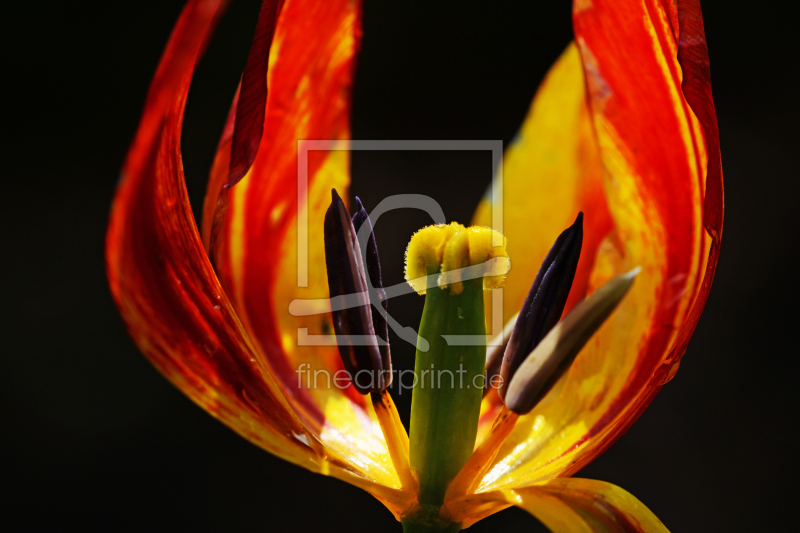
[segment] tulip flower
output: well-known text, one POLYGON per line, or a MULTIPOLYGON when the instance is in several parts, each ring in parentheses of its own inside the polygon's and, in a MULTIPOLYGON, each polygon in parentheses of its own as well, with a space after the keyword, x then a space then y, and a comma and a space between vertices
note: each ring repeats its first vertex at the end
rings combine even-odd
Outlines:
POLYGON ((387 391, 388 379, 367 385, 304 387, 297 371, 389 370, 391 363, 382 308, 375 239, 360 206, 353 221, 343 201, 349 184, 347 150, 312 151, 306 161, 307 183, 298 182, 298 139, 327 139, 334 148, 348 142, 350 93, 360 32, 359 0, 263 0, 246 67, 214 159, 199 231, 188 202, 180 152, 182 117, 193 70, 227 2, 223 0, 189 0, 168 42, 147 96, 141 123, 124 164, 107 233, 107 271, 113 296, 137 346, 170 381, 210 414, 253 443, 287 461, 360 487, 382 502, 409 531, 457 531, 509 506, 520 506, 555 531, 666 531, 658 519, 632 495, 608 482, 571 478, 622 435, 674 375, 707 299, 717 263, 723 220, 723 191, 719 144, 702 18, 698 0, 574 0, 574 39, 544 78, 521 129, 503 158, 504 235, 491 231, 490 199, 478 205, 472 228, 456 225, 423 229, 410 242, 407 276, 427 295, 419 336, 431 342, 427 352, 418 347, 417 364, 449 365, 448 355, 463 357, 471 375, 506 378, 505 386, 446 398, 434 391, 414 391, 410 440, 387 391), (483 288, 504 283, 503 317, 512 317, 503 347, 484 346, 445 346, 440 337, 451 327, 484 337, 483 288), (300 332, 310 335, 363 335, 372 345, 298 343, 300 332), (331 308, 320 314, 290 313, 291 301, 330 299, 331 308), (511 269, 469 277, 459 273, 508 256, 511 269), (333 308, 336 298, 358 297, 357 305, 333 308), (370 243, 353 239, 363 226, 370 243))

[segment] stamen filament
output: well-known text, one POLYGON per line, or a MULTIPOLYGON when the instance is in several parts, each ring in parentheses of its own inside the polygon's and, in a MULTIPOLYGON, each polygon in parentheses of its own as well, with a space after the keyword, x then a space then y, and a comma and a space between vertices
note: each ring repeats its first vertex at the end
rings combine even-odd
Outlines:
POLYGON ((371 393, 372 404, 381 428, 394 466, 402 485, 403 490, 411 492, 416 491, 417 481, 410 468, 409 455, 409 439, 390 394, 385 389, 382 393, 371 393))
POLYGON ((510 434, 514 427, 519 415, 511 411, 504 405, 499 412, 490 430, 482 442, 474 451, 470 458, 448 487, 445 496, 446 501, 455 499, 464 495, 473 493, 478 487, 481 481, 490 468, 502 445, 510 434))

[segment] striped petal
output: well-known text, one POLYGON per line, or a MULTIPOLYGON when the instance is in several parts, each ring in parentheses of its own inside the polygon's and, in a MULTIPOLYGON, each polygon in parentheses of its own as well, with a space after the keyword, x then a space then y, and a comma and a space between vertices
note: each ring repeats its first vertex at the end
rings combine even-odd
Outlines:
MULTIPOLYGON (((615 275, 641 265, 643 270, 629 295, 580 355, 565 376, 531 413, 520 419, 481 485, 480 491, 524 485, 576 472, 613 443, 631 425, 661 388, 674 374, 705 303, 716 266, 722 222, 722 184, 718 136, 708 80, 708 60, 698 2, 649 0, 642 2, 576 1, 574 15, 576 40, 552 70, 536 98, 523 130, 531 151, 524 155, 525 145, 514 144, 505 161, 506 234, 514 267, 508 277, 506 302, 524 299, 511 278, 520 275, 532 280, 534 269, 520 268, 519 252, 512 248, 518 239, 530 250, 529 228, 535 228, 534 237, 545 228, 555 236, 589 192, 600 215, 603 234, 592 236, 592 207, 580 207, 586 214, 586 240, 572 296, 579 299, 615 275), (553 156, 534 144, 556 139, 576 160, 561 173, 552 167, 553 156), (508 219, 531 211, 531 219, 519 227, 508 219), (547 120, 552 108, 566 111, 566 120, 547 120), (575 175, 582 165, 587 169, 582 186, 575 175)), ((496 396, 486 395, 483 420, 489 422, 496 408, 496 396)), ((532 252, 535 265, 547 250, 545 245, 532 252)))
MULTIPOLYGON (((506 151, 502 168, 503 203, 493 207, 488 194, 478 207, 472 221, 474 225, 491 226, 494 209, 502 209, 504 234, 508 237, 508 252, 513 264, 504 284, 503 315, 506 319, 519 312, 531 285, 548 251, 561 232, 573 223, 579 212, 584 211, 584 242, 576 275, 566 309, 573 307, 586 293, 586 286, 598 244, 612 228, 602 184, 602 165, 591 122, 589 108, 585 98, 584 81, 578 50, 571 44, 550 70, 540 87, 522 127, 506 151)), ((487 293, 486 310, 491 309, 489 297, 487 293)), ((492 324, 491 316, 487 316, 487 324, 492 324)))
POLYGON ((536 517, 553 532, 564 533, 667 533, 667 529, 649 509, 630 493, 612 484, 596 480, 563 478, 536 485, 472 495, 452 504, 448 510, 466 527, 485 517, 511 505, 516 505, 536 517))
MULTIPOLYGON (((345 192, 349 184, 349 153, 329 148, 343 148, 349 138, 349 100, 360 26, 360 3, 356 0, 287 0, 282 4, 269 54, 265 115, 258 151, 247 174, 237 183, 231 156, 236 144, 240 99, 236 99, 217 152, 204 207, 203 236, 221 282, 257 349, 260 362, 268 369, 309 431, 353 468, 377 482, 397 489, 401 486, 371 404, 347 385, 340 357, 333 342, 325 264, 323 227, 332 187, 345 192), (299 150, 299 140, 321 140, 324 150, 299 150)), ((244 94, 245 78, 239 93, 244 94)))
MULTIPOLYGON (((254 338, 244 325, 233 302, 241 303, 237 285, 222 286, 204 249, 190 208, 184 180, 180 150, 181 122, 193 68, 226 3, 219 0, 192 0, 187 4, 173 32, 151 86, 140 126, 125 163, 113 206, 107 237, 107 270, 112 292, 134 341, 160 371, 195 402, 243 436, 268 451, 311 470, 339 477, 371 492, 397 514, 408 504, 409 496, 392 487, 400 487, 389 461, 355 463, 346 446, 332 447, 321 444, 348 436, 308 422, 306 412, 291 405, 274 374, 275 369, 265 354, 280 350, 280 341, 265 346, 264 338, 254 338)), ((297 26, 308 32, 309 14, 302 2, 286 2, 285 9, 295 17, 278 34, 277 46, 286 46, 297 26)), ((355 9, 349 9, 337 30, 352 36, 355 9)), ((382 439, 374 437, 373 449, 361 453, 376 455, 386 449, 382 439)), ((341 46, 341 41, 323 39, 332 46, 341 46)), ((324 408, 337 409, 334 400, 324 408)), ((279 260, 273 257, 272 270, 279 260)), ((278 243, 270 250, 281 250, 278 243)))

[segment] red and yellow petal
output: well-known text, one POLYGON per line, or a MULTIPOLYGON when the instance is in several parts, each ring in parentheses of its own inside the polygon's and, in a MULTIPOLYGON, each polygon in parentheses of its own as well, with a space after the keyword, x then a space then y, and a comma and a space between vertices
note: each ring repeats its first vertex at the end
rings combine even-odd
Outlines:
MULTIPOLYGON (((521 417, 479 490, 518 486, 574 473, 603 451, 631 425, 675 371, 707 298, 716 265, 722 221, 722 181, 716 125, 707 74, 707 58, 697 2, 646 1, 638 4, 594 0, 576 2, 574 15, 577 49, 569 49, 547 77, 523 129, 529 128, 530 144, 556 137, 576 159, 562 174, 551 170, 552 156, 546 152, 525 156, 516 145, 507 156, 505 174, 506 187, 519 187, 520 193, 506 194, 506 214, 531 208, 524 202, 542 191, 538 176, 545 174, 555 182, 546 185, 551 202, 533 200, 534 205, 545 204, 522 227, 505 223, 513 266, 509 283, 521 261, 511 248, 516 239, 528 239, 529 228, 552 227, 550 241, 566 224, 557 222, 558 217, 570 218, 583 193, 576 188, 575 167, 586 166, 583 178, 592 181, 587 190, 600 190, 601 199, 595 196, 594 209, 608 209, 610 225, 602 236, 587 237, 581 264, 574 290, 590 291, 617 274, 641 265, 643 270, 627 297, 547 397, 528 415, 521 417), (588 114, 567 113, 565 121, 546 120, 558 104, 568 110, 579 108, 586 97, 588 114)), ((485 402, 486 420, 491 420, 492 396, 485 402)), ((506 300, 524 299, 524 293, 511 293, 506 300)), ((533 267, 519 269, 531 280, 533 267)), ((538 260, 548 250, 545 244, 535 255, 538 260)))
MULTIPOLYGON (((399 487, 394 470, 381 464, 355 463, 349 455, 320 443, 333 440, 325 432, 339 431, 307 424, 286 397, 263 350, 263 339, 255 340, 243 325, 232 302, 240 295, 221 285, 200 239, 186 193, 180 150, 180 135, 184 107, 193 69, 226 3, 219 0, 192 0, 187 4, 173 32, 151 86, 140 126, 124 166, 114 201, 107 237, 107 270, 112 292, 131 334, 138 346, 160 371, 195 402, 238 433, 268 451, 311 470, 344 479, 372 493, 397 514, 407 507, 411 497, 393 487, 399 487)), ((270 350, 281 349, 279 344, 266 346, 270 350)), ((386 448, 381 438, 374 447, 386 448)))
POLYGON ((344 375, 336 375, 342 368, 336 345, 318 343, 331 333, 323 238, 323 218, 330 201, 330 189, 335 187, 344 195, 349 184, 349 158, 346 150, 299 151, 299 140, 330 141, 330 148, 341 148, 349 138, 349 112, 350 92, 360 29, 360 2, 353 0, 286 0, 281 7, 269 55, 263 128, 258 151, 247 174, 236 184, 235 163, 229 162, 236 147, 241 99, 245 91, 246 75, 221 140, 208 189, 204 215, 204 237, 222 284, 257 349, 259 360, 269 370, 309 431, 353 468, 378 483, 397 488, 401 486, 371 405, 349 387, 343 389, 336 385, 349 382, 344 375), (297 314, 290 305, 303 298, 318 314, 297 314), (307 245, 298 246, 298 227, 307 238, 307 245))
POLYGON ((562 533, 664 533, 668 531, 662 523, 649 509, 630 493, 612 484, 595 480, 565 478, 530 486, 471 495, 451 504, 448 509, 455 520, 462 521, 465 528, 490 514, 512 505, 520 507, 537 518, 552 531, 562 533))
POLYGON ((113 295, 136 343, 162 372, 197 403, 240 433, 272 452, 297 462, 312 461, 315 455, 307 443, 304 429, 263 367, 255 359, 254 350, 216 278, 198 237, 185 189, 179 148, 180 124, 191 74, 202 47, 224 6, 224 1, 191 1, 184 10, 170 40, 151 87, 141 124, 123 169, 113 206, 107 238, 107 269, 113 295))

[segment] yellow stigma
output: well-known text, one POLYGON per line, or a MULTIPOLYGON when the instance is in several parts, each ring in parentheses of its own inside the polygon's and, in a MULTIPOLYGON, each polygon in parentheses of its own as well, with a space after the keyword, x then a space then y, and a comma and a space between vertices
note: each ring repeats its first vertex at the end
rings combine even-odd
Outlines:
POLYGON ((448 225, 442 224, 425 227, 414 234, 407 247, 405 279, 415 290, 418 294, 423 295, 429 285, 426 280, 426 276, 439 275, 436 279, 438 287, 449 288, 452 293, 460 294, 463 289, 462 281, 482 277, 485 291, 502 286, 510 266, 506 248, 506 238, 492 229, 478 226, 466 228, 460 224, 454 222, 448 225), (502 246, 492 247, 492 236, 498 234, 502 239, 502 246))

